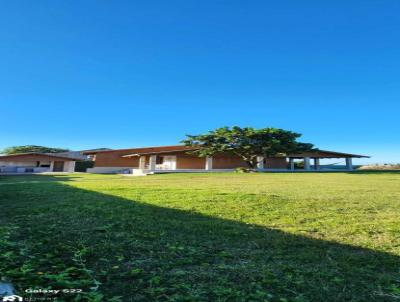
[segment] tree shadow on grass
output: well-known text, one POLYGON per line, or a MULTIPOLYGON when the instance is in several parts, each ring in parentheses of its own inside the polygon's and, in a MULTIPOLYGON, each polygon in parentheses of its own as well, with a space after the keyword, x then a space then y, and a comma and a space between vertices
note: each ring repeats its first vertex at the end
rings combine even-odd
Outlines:
POLYGON ((69 181, 74 179, 78 179, 81 177, 77 176, 74 176, 62 174, 23 174, 25 173, 17 174, 11 174, 9 175, 0 173, 0 185, 3 181, 4 183, 25 182, 35 182, 56 181, 69 181))
POLYGON ((399 269, 399 257, 390 254, 322 240, 318 240, 263 227, 211 217, 188 211, 160 207, 74 187, 57 182, 47 182, 40 184, 18 184, 0 187, 0 217, 1 243, 0 270, 1 276, 9 278, 21 294, 27 288, 83 288, 86 294, 60 294, 55 301, 109 301, 112 297, 121 296, 120 301, 386 301, 396 301, 395 292, 399 269))
POLYGON ((400 170, 354 170, 356 171, 348 172, 348 173, 357 175, 357 174, 361 175, 370 174, 379 174, 383 175, 388 174, 400 174, 400 170))

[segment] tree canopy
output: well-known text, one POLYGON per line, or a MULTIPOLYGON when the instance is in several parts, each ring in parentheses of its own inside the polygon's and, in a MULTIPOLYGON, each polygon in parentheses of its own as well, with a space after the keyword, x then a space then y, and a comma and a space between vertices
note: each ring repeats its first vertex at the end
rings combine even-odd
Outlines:
POLYGON ((29 153, 33 152, 38 153, 54 153, 65 152, 69 151, 69 149, 57 148, 41 146, 31 145, 27 145, 23 146, 12 146, 4 149, 1 153, 10 155, 12 154, 29 153))
POLYGON ((313 150, 313 144, 303 143, 297 141, 301 134, 286 130, 275 128, 269 128, 255 129, 251 127, 242 128, 237 126, 232 127, 224 127, 213 130, 205 134, 195 135, 185 135, 188 137, 181 142, 188 146, 196 147, 197 149, 191 152, 202 157, 215 155, 215 154, 228 152, 239 156, 252 168, 256 168, 258 156, 266 157, 270 157, 290 154, 313 150))

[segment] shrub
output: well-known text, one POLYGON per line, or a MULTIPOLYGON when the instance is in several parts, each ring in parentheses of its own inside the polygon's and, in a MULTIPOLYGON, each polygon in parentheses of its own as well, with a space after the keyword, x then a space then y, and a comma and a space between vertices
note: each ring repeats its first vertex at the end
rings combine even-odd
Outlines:
POLYGON ((239 167, 235 169, 235 172, 240 173, 248 173, 252 171, 251 169, 244 167, 239 167))
POLYGON ((94 162, 92 161, 77 161, 75 165, 75 172, 86 172, 87 168, 93 168, 94 164, 94 162))

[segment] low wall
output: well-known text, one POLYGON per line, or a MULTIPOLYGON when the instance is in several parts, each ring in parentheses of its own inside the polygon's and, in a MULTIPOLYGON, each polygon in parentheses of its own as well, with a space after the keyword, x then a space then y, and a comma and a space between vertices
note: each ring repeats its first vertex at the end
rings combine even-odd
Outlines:
POLYGON ((132 167, 95 167, 93 168, 88 168, 86 172, 89 173, 93 173, 108 174, 112 174, 120 172, 126 169, 132 169, 132 167))
POLYGON ((0 167, 0 173, 38 173, 49 172, 50 170, 50 168, 46 167, 0 167))

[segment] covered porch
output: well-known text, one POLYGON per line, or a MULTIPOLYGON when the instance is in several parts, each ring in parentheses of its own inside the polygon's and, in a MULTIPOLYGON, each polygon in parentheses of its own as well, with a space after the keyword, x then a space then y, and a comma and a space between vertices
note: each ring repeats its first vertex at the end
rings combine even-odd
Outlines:
POLYGON ((136 175, 162 173, 168 173, 175 172, 173 173, 186 172, 203 172, 207 171, 211 172, 224 171, 232 171, 232 169, 213 169, 213 161, 212 157, 202 158, 192 156, 183 163, 182 160, 182 156, 188 151, 181 150, 171 151, 165 151, 146 153, 139 153, 124 155, 125 158, 134 157, 138 157, 138 168, 132 168, 130 172, 136 175), (180 161, 178 162, 178 157, 180 161))
POLYGON ((316 151, 299 154, 288 155, 288 169, 291 171, 301 170, 304 171, 350 171, 354 170, 353 165, 353 158, 368 158, 368 156, 353 154, 322 150, 318 150, 316 151), (339 160, 339 163, 323 165, 321 165, 321 160, 325 159, 335 159, 339 160), (296 165, 296 161, 300 161, 300 165, 296 165), (340 166, 334 166, 340 163, 340 166))
MULTIPOLYGON (((366 157, 368 156, 319 150, 311 152, 299 154, 290 154, 285 157, 265 158, 261 156, 257 158, 257 171, 288 172, 344 171, 353 171, 353 165, 352 159, 366 157), (335 169, 324 166, 320 163, 322 159, 336 159, 334 158, 343 160, 345 164, 342 169, 335 169), (302 164, 296 164, 296 161, 300 162, 302 164)), ((137 175, 161 173, 182 172, 215 172, 232 171, 239 167, 246 167, 243 163, 238 163, 234 166, 221 166, 220 157, 217 158, 211 157, 200 158, 193 156, 183 164, 177 162, 186 151, 179 150, 173 151, 165 151, 146 153, 140 153, 124 155, 123 157, 138 157, 138 168, 132 168, 130 173, 137 175)))

